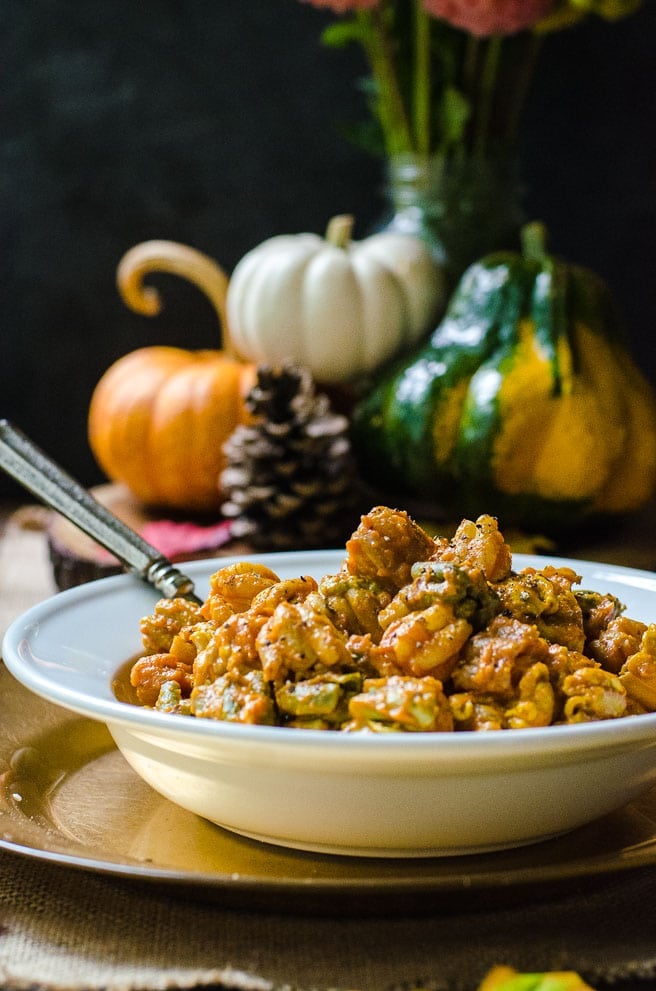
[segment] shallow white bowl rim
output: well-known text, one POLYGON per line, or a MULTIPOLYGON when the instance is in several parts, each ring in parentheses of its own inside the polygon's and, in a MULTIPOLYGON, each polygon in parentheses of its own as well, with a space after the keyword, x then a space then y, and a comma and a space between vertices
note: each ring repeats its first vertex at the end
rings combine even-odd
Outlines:
MULTIPOLYGON (((152 608, 159 594, 132 575, 127 574, 102 579, 58 593, 31 608, 11 624, 3 638, 3 657, 11 673, 34 693, 73 712, 111 725, 121 725, 133 732, 162 738, 173 736, 206 745, 222 740, 262 746, 317 748, 342 756, 376 754, 388 761, 391 756, 415 760, 479 760, 492 762, 515 753, 540 755, 631 746, 653 740, 656 733, 656 713, 579 724, 483 733, 356 734, 237 724, 162 713, 117 701, 111 688, 112 677, 139 648, 138 619, 152 608), (82 643, 75 643, 75 627, 71 627, 71 645, 66 667, 60 663, 59 644, 47 641, 53 618, 66 614, 74 617, 105 602, 110 616, 114 601, 134 598, 134 625, 124 630, 126 655, 106 658, 108 669, 91 671, 82 643), (93 691, 77 683, 92 677, 93 691)), ((656 622, 656 574, 644 570, 553 556, 513 554, 513 568, 556 566, 568 566, 584 576, 580 587, 604 591, 633 590, 654 599, 653 618, 656 622)), ((291 575, 314 574, 315 578, 336 571, 344 558, 344 551, 302 551, 216 558, 187 562, 182 567, 196 582, 200 595, 211 574, 234 561, 255 560, 291 575)), ((649 622, 644 606, 640 617, 627 608, 627 615, 649 622)))

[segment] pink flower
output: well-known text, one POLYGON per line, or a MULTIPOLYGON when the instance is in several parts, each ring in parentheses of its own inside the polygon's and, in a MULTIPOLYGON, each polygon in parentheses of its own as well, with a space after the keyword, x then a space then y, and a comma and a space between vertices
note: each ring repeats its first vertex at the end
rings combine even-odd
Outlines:
POLYGON ((487 36, 496 34, 507 35, 532 27, 548 13, 553 5, 553 0, 423 0, 424 7, 429 14, 447 21, 454 26, 465 30, 474 35, 487 36))
POLYGON ((334 13, 339 14, 362 9, 370 9, 378 5, 379 0, 302 0, 302 2, 310 2, 316 7, 326 7, 332 9, 334 13))

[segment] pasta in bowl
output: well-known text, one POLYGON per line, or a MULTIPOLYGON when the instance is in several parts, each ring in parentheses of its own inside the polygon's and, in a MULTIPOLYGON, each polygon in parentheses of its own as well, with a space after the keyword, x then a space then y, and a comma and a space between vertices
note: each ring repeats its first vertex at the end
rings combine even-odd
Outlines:
POLYGON ((161 710, 232 722, 355 732, 410 732, 515 729, 620 717, 656 709, 656 626, 626 616, 624 603, 614 594, 576 588, 581 578, 571 566, 513 569, 511 551, 492 516, 462 521, 452 540, 431 538, 407 513, 382 506, 365 515, 349 541, 339 571, 316 580, 311 574, 284 580, 262 562, 230 563, 211 575, 209 596, 201 607, 182 599, 164 600, 140 623, 145 654, 133 666, 130 679, 140 701, 161 710))
POLYGON ((126 759, 140 776, 167 798, 221 826, 255 839, 299 849, 354 856, 421 857, 476 853, 541 841, 589 822, 632 801, 656 781, 656 713, 650 713, 655 576, 647 572, 590 562, 510 554, 494 520, 464 521, 452 541, 432 540, 405 515, 371 510, 345 549, 192 562, 186 568, 206 596, 201 612, 183 616, 178 602, 154 603, 152 590, 130 576, 111 577, 55 595, 17 620, 4 637, 4 657, 15 676, 35 692, 82 715, 105 722, 126 759), (129 666, 139 705, 121 701, 114 692, 118 670, 137 654, 140 626, 149 645, 129 666), (318 636, 315 614, 331 621, 318 636))

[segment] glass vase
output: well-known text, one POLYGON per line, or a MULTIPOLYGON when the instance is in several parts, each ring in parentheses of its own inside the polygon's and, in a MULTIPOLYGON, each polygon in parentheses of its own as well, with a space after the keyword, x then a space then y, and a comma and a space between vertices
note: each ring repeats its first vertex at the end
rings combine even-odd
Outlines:
POLYGON ((499 249, 519 249, 519 230, 526 219, 522 209, 522 193, 515 163, 504 159, 435 156, 426 158, 403 154, 388 161, 386 195, 388 210, 381 229, 412 234, 420 237, 428 243, 438 264, 442 266, 450 283, 454 285, 468 266, 486 254, 499 249))

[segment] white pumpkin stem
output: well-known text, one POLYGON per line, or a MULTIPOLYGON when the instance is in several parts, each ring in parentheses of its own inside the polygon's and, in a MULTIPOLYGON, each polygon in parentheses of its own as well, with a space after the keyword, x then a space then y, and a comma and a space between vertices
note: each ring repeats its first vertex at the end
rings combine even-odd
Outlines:
POLYGON ((155 316, 161 312, 162 306, 161 295, 155 287, 144 285, 143 279, 149 274, 159 272, 176 275, 190 281, 204 293, 212 304, 220 322, 224 347, 227 343, 226 297, 229 279, 223 269, 211 258, 198 250, 174 241, 150 240, 139 244, 128 250, 119 263, 116 274, 117 286, 122 299, 129 308, 142 315, 155 316))
POLYGON ((338 215, 330 219, 326 229, 325 240, 332 245, 339 248, 346 249, 351 241, 354 222, 354 217, 350 215, 338 215))

